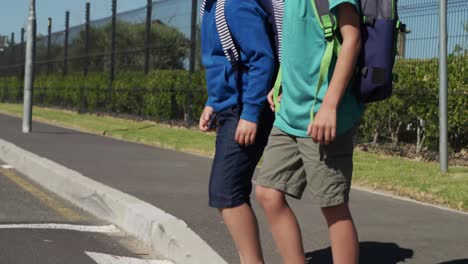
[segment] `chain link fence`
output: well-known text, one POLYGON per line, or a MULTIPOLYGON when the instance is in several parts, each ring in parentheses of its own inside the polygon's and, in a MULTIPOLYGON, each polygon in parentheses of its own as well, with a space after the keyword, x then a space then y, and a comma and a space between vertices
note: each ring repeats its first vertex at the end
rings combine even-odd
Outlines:
MULTIPOLYGON (((176 124, 189 125, 196 120, 207 98, 199 43, 199 28, 192 16, 198 14, 200 1, 172 0, 148 1, 147 5, 133 10, 117 13, 118 0, 112 0, 110 11, 113 16, 94 20, 90 15, 93 7, 88 4, 83 8, 84 23, 79 25, 69 25, 70 13, 63 18, 49 18, 48 28, 36 38, 36 49, 34 101, 36 105, 52 106, 77 110, 81 112, 103 112, 176 124), (65 21, 65 30, 53 32, 57 21, 65 21)), ((399 34, 396 70, 397 76, 394 95, 390 100, 369 106, 360 128, 361 149, 411 157, 416 156, 429 160, 437 160, 438 128, 438 20, 439 8, 437 0, 399 0, 399 18, 406 26, 406 31, 399 34)), ((448 0, 449 96, 449 138, 452 164, 468 164, 468 0, 448 0)), ((0 38, 0 101, 20 103, 22 96, 24 68, 25 35, 22 29, 18 34, 0 38)))

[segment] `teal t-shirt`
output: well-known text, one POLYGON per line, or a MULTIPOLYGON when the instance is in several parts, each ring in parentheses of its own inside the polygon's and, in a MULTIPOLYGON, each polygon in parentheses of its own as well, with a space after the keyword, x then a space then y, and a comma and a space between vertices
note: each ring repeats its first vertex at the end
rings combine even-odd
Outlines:
MULTIPOLYGON (((285 7, 282 46, 282 92, 281 107, 276 114, 275 127, 291 135, 299 137, 308 137, 307 128, 310 122, 310 115, 316 92, 321 62, 326 48, 326 43, 323 30, 316 19, 311 2, 311 0, 291 0, 285 2, 285 7)), ((349 86, 342 99, 337 112, 337 135, 343 134, 354 126, 360 120, 365 108, 363 104, 357 101, 349 86)), ((329 85, 336 62, 336 55, 330 67, 328 79, 324 80, 318 94, 314 112, 318 112, 329 85)), ((338 5, 344 3, 356 4, 356 0, 329 0, 331 12, 336 14, 338 5)))

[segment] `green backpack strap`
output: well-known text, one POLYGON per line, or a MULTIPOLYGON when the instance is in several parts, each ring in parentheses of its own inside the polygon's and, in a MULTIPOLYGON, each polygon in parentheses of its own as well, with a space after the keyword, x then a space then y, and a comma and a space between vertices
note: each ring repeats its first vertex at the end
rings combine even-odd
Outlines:
POLYGON ((314 111, 319 93, 324 81, 328 76, 328 75, 332 60, 334 54, 338 55, 341 49, 341 44, 337 36, 336 32, 338 28, 337 21, 334 15, 330 11, 329 4, 329 0, 311 0, 311 2, 316 18, 324 32, 324 37, 327 43, 326 49, 323 56, 320 68, 319 77, 316 89, 315 97, 311 111, 311 123, 314 119, 314 111))
POLYGON ((273 95, 273 99, 275 106, 275 112, 278 112, 280 108, 279 97, 282 84, 282 67, 281 64, 278 73, 277 78, 275 82, 273 95))
MULTIPOLYGON (((316 90, 315 97, 311 111, 311 123, 314 119, 314 111, 319 93, 324 81, 328 76, 328 74, 332 60, 334 54, 339 54, 341 48, 341 44, 337 37, 336 32, 338 28, 336 18, 330 11, 329 4, 329 0, 311 0, 311 2, 316 18, 324 32, 324 37, 327 43, 326 49, 323 56, 320 68, 319 77, 316 90)), ((275 105, 275 111, 278 112, 280 108, 279 97, 282 84, 282 67, 280 67, 278 75, 273 89, 274 89, 273 97, 275 105)))

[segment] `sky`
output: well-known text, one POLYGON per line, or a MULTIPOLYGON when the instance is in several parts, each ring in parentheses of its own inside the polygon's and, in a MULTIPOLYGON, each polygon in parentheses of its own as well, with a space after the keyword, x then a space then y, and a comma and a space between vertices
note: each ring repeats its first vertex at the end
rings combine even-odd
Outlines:
MULTIPOLYGON (((78 25, 84 22, 84 18, 85 2, 91 2, 91 18, 96 19, 106 17, 111 15, 111 0, 36 0, 36 7, 38 28, 38 32, 43 34, 47 32, 47 21, 48 17, 53 17, 53 31, 64 30, 65 11, 70 11, 70 26, 78 25)), ((26 26, 28 16, 29 0, 0 0, 0 35, 10 35, 13 31, 17 42, 20 38, 20 34, 21 28, 26 26)), ((138 8, 146 5, 146 0, 118 0, 117 12, 120 12, 138 8)))
MULTIPOLYGON (((400 0, 400 8, 406 10, 400 13, 400 19, 407 24, 411 31, 407 39, 407 56, 414 58, 431 58, 438 55, 438 0, 400 0)), ((62 31, 64 27, 64 15, 66 10, 70 11, 70 27, 84 23, 84 10, 86 1, 91 2, 91 19, 95 20, 106 17, 111 16, 111 0, 40 0, 36 0, 38 29, 38 34, 47 34, 47 17, 53 17, 53 32, 62 31)), ((190 0, 157 0, 153 6, 153 19, 158 19, 169 25, 176 27, 188 36, 190 29, 190 0)), ((0 0, 0 35, 6 35, 10 36, 11 32, 15 32, 15 42, 19 43, 21 27, 26 26, 28 11, 29 0, 0 0)), ((453 50, 456 45, 461 45, 468 49, 468 39, 462 25, 468 24, 468 0, 449 0, 448 28, 449 32, 449 53, 453 50)), ((120 13, 145 6, 147 0, 118 0, 117 12, 120 13)), ((126 13, 118 18, 131 22, 144 21, 145 9, 136 12, 126 13)))

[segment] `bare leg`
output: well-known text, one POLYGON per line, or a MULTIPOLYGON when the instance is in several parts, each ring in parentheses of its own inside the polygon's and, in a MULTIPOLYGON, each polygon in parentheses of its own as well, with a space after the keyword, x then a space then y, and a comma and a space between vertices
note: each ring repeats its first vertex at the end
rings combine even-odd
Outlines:
POLYGON ((240 257, 240 264, 259 264, 263 263, 263 257, 260 243, 258 225, 255 215, 251 207, 246 204, 233 208, 219 209, 234 241, 240 257))
POLYGON ((359 260, 359 245, 357 232, 348 206, 346 203, 341 205, 321 209, 327 221, 329 229, 334 264, 357 264, 359 260))
POLYGON ((256 189, 256 193, 257 199, 265 212, 268 219, 273 236, 285 264, 305 264, 305 258, 300 228, 296 218, 286 201, 284 193, 274 189, 257 186, 256 189))

